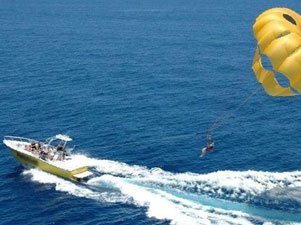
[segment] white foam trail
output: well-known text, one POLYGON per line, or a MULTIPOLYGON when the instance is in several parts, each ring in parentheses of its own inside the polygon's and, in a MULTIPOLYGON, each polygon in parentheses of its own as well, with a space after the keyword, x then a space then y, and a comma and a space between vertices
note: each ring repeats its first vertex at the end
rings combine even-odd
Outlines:
POLYGON ((301 171, 279 173, 275 172, 247 171, 220 171, 207 174, 183 173, 172 173, 164 171, 159 168, 150 169, 140 166, 131 166, 127 164, 114 161, 93 159, 82 155, 78 155, 74 158, 79 161, 85 161, 89 166, 94 167, 100 172, 102 173, 133 178, 139 178, 139 181, 164 186, 171 186, 183 190, 190 190, 199 193, 203 193, 211 195, 236 200, 234 199, 246 200, 276 188, 281 188, 285 189, 290 188, 297 188, 301 187, 301 171))
MULTIPOLYGON (((147 216, 171 221, 171 224, 190 224, 245 224, 247 225, 255 223, 269 225, 274 224, 268 219, 260 218, 250 214, 237 211, 208 206, 202 204, 185 198, 179 197, 171 192, 166 191, 166 188, 170 188, 188 193, 201 194, 235 200, 239 199, 246 202, 251 199, 270 190, 277 188, 297 188, 301 187, 301 171, 278 173, 254 171, 237 172, 233 171, 220 171, 213 173, 206 174, 184 173, 173 173, 164 171, 158 168, 151 169, 141 166, 133 166, 115 161, 94 159, 81 155, 76 155, 73 160, 75 164, 85 162, 88 166, 97 168, 95 169, 104 175, 92 179, 87 184, 92 186, 90 188, 80 185, 37 170, 29 170, 23 173, 32 175, 32 180, 40 183, 53 184, 56 190, 66 192, 75 196, 93 199, 98 201, 128 203, 133 203, 138 206, 147 207, 147 216), (105 188, 109 187, 112 191, 95 190, 93 187, 105 188)), ((292 224, 288 220, 284 224, 292 224)))
POLYGON ((92 199, 105 202, 116 203, 127 203, 129 199, 125 196, 115 193, 113 194, 109 192, 102 192, 94 191, 86 187, 72 182, 58 177, 54 175, 41 171, 37 169, 29 169, 31 170, 26 170, 22 173, 25 175, 29 175, 31 176, 31 180, 40 183, 45 184, 49 184, 54 185, 55 189, 55 190, 68 193, 69 194, 79 197, 83 197, 85 198, 92 199))
POLYGON ((83 155, 74 155, 73 157, 74 163, 78 163, 79 164, 84 161, 88 166, 97 168, 98 171, 106 174, 110 174, 118 176, 135 177, 144 177, 148 175, 150 175, 150 170, 146 167, 133 165, 129 165, 125 163, 115 161, 107 160, 103 160, 92 158, 87 157, 83 155))
POLYGON ((136 185, 127 182, 124 178, 120 178, 109 175, 104 175, 100 177, 92 179, 89 183, 92 185, 103 184, 101 183, 109 184, 113 187, 117 188, 124 194, 132 198, 135 204, 139 206, 143 206, 148 208, 147 215, 158 219, 166 220, 170 220, 172 224, 194 225, 203 224, 207 225, 208 224, 235 224, 248 225, 253 223, 248 220, 249 215, 243 213, 232 211, 227 211, 197 204, 189 200, 179 198, 173 195, 160 190, 149 189, 136 185))

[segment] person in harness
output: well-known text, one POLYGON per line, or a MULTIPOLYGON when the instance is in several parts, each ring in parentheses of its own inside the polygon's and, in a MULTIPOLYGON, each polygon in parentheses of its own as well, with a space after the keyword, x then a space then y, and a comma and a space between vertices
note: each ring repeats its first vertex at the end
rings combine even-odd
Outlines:
POLYGON ((212 135, 208 135, 207 140, 207 145, 201 150, 200 157, 204 157, 206 153, 211 152, 213 151, 214 147, 214 142, 211 136, 212 135))

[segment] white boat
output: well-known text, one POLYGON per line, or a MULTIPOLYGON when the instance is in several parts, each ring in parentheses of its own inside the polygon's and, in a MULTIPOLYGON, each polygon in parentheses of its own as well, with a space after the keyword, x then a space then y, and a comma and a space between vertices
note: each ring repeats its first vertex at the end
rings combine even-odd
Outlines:
POLYGON ((11 136, 5 136, 3 142, 10 150, 15 159, 21 162, 23 165, 28 166, 33 168, 37 168, 44 171, 58 176, 67 179, 80 182, 86 180, 92 176, 93 174, 85 164, 84 162, 79 162, 74 159, 71 154, 72 149, 67 147, 67 142, 72 141, 70 137, 66 135, 59 134, 47 139, 45 142, 43 142, 27 138, 11 136))

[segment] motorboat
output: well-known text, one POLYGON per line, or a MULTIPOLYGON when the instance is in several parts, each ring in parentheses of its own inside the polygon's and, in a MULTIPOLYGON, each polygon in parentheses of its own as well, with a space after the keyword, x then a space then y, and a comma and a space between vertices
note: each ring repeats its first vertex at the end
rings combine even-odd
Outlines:
POLYGON ((54 136, 49 138, 44 142, 39 141, 32 139, 20 137, 10 136, 5 136, 3 142, 10 150, 15 159, 22 163, 23 165, 28 166, 32 168, 37 168, 41 170, 69 180, 80 182, 89 179, 93 174, 89 169, 89 167, 79 160, 75 160, 71 153, 71 151, 74 149, 67 146, 67 142, 73 141, 68 135, 58 134, 54 136))

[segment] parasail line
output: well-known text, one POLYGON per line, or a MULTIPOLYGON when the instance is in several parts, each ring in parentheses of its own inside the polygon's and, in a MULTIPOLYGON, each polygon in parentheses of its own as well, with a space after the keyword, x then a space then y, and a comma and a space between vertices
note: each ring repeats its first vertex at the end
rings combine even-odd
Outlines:
POLYGON ((216 119, 216 120, 208 129, 206 133, 207 133, 207 136, 211 136, 212 132, 216 130, 223 125, 224 122, 230 118, 241 108, 255 95, 256 95, 260 88, 260 86, 259 86, 249 95, 235 108, 232 111, 223 113, 220 117, 216 119))
POLYGON ((176 139, 188 137, 192 137, 201 134, 201 132, 194 132, 192 133, 191 133, 179 135, 170 136, 161 138, 151 139, 143 141, 138 141, 128 142, 120 144, 113 145, 101 146, 97 148, 103 149, 107 148, 118 147, 128 145, 135 145, 143 143, 152 142, 162 141, 176 139))

